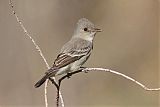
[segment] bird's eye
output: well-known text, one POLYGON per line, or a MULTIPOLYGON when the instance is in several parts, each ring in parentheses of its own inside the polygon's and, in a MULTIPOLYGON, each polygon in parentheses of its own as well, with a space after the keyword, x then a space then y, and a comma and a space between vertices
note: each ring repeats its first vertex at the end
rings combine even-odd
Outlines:
POLYGON ((84 28, 84 31, 88 31, 88 28, 84 28))

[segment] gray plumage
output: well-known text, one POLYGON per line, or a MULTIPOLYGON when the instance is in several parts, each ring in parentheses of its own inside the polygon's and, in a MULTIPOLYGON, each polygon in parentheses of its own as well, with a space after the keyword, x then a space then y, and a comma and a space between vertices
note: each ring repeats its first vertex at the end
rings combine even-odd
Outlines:
POLYGON ((78 21, 77 26, 71 39, 71 40, 64 45, 61 50, 60 53, 55 60, 53 66, 46 72, 44 77, 38 81, 35 85, 36 88, 40 86, 45 82, 47 78, 52 77, 58 75, 65 74, 63 73, 73 72, 79 69, 86 61, 89 57, 93 48, 93 40, 96 33, 102 31, 99 29, 95 28, 94 24, 87 19, 85 18, 83 18, 78 21))

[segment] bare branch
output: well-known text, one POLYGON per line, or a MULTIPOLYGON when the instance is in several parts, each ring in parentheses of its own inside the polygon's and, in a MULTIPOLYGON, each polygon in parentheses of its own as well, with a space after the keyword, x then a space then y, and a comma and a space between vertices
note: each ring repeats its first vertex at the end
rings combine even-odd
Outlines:
POLYGON ((45 107, 48 107, 48 102, 47 95, 47 91, 48 81, 49 83, 48 78, 45 83, 44 93, 45 101, 45 107))
POLYGON ((124 74, 110 69, 98 68, 84 68, 86 69, 81 70, 85 72, 96 71, 101 71, 105 72, 103 71, 108 72, 124 77, 126 79, 131 81, 135 83, 145 90, 148 91, 160 91, 160 88, 149 88, 145 86, 145 85, 134 79, 124 74))
MULTIPOLYGON (((39 54, 44 62, 46 66, 47 69, 51 68, 50 67, 48 63, 47 62, 47 61, 44 56, 40 48, 32 37, 28 32, 27 30, 20 19, 19 18, 15 10, 14 11, 14 6, 12 0, 9 0, 9 4, 16 19, 22 29, 26 36, 30 37, 29 38, 32 42, 36 49, 39 53, 39 54)), ((47 79, 45 83, 45 88, 44 89, 45 93, 44 91, 45 95, 44 94, 45 101, 45 107, 48 107, 47 93, 48 79, 47 79)), ((59 90, 61 102, 61 106, 64 107, 64 103, 62 95, 60 91, 59 90)), ((55 78, 53 78, 55 82, 56 84, 56 82, 55 78)))
POLYGON ((144 85, 136 80, 124 74, 110 69, 100 68, 88 68, 82 67, 80 70, 73 72, 67 74, 60 78, 58 81, 59 86, 57 86, 57 92, 58 90, 57 95, 57 105, 59 102, 59 93, 58 95, 59 92, 61 83, 65 78, 69 78, 73 75, 78 73, 85 72, 85 73, 93 71, 99 71, 108 72, 121 76, 126 79, 131 81, 135 83, 142 88, 147 91, 160 91, 160 88, 149 88, 144 85))
POLYGON ((34 40, 30 35, 24 26, 22 22, 19 18, 15 10, 14 11, 14 6, 12 2, 12 0, 9 0, 9 3, 12 9, 12 11, 14 15, 16 18, 16 19, 20 26, 23 30, 26 36, 30 37, 29 38, 32 42, 36 49, 39 53, 45 64, 48 70, 50 68, 48 63, 47 62, 47 61, 44 56, 40 48, 34 40))

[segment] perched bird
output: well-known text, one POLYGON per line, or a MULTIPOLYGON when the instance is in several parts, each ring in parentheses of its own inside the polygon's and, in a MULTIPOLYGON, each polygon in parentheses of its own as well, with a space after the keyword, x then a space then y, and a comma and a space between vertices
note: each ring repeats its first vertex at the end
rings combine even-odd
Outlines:
POLYGON ((92 22, 85 18, 81 18, 77 23, 77 26, 72 37, 69 42, 66 43, 62 48, 60 52, 60 53, 55 60, 53 65, 45 74, 35 85, 36 88, 40 87, 48 78, 52 77, 66 73, 73 72, 79 70, 82 65, 86 62, 90 55, 93 48, 93 40, 97 32, 101 32, 101 29, 96 28, 94 24, 92 22))

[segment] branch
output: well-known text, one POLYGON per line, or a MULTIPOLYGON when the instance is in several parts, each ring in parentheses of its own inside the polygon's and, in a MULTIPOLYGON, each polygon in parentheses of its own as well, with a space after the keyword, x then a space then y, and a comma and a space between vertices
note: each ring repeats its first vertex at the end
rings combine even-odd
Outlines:
MULTIPOLYGON (((58 80, 59 85, 57 86, 55 87, 57 87, 57 91, 61 90, 60 89, 61 82, 66 78, 70 78, 72 75, 77 74, 83 72, 87 73, 93 71, 99 71, 108 72, 121 76, 126 79, 131 81, 135 83, 143 89, 147 91, 160 91, 160 88, 149 88, 145 86, 145 85, 130 77, 124 74, 110 69, 100 68, 88 68, 82 67, 80 70, 73 72, 67 74, 62 77, 58 80)), ((59 94, 58 93, 60 92, 57 92, 57 103, 60 103, 58 102, 59 100, 59 94)))
MULTIPOLYGON (((40 48, 32 37, 28 32, 27 30, 20 19, 19 18, 14 8, 14 6, 12 0, 9 0, 9 4, 16 19, 18 23, 27 37, 29 37, 30 41, 31 40, 37 51, 38 53, 39 51, 39 54, 41 57, 46 66, 47 69, 51 68, 50 67, 48 63, 47 62, 47 61, 44 56, 40 48)), ((48 79, 47 79, 45 83, 45 85, 44 92, 45 90, 44 94, 45 92, 44 98, 45 96, 45 107, 48 107, 47 93, 48 79)), ((62 95, 60 91, 59 91, 61 102, 61 106, 64 107, 64 103, 62 95)), ((53 78, 55 83, 56 83, 56 82, 55 78, 53 78)))
POLYGON ((126 79, 131 81, 135 83, 142 88, 147 91, 160 91, 160 88, 149 88, 143 84, 136 80, 124 74, 110 69, 98 68, 84 68, 86 69, 81 70, 85 72, 96 71, 101 71, 105 72, 103 71, 108 72, 121 76, 126 79))

